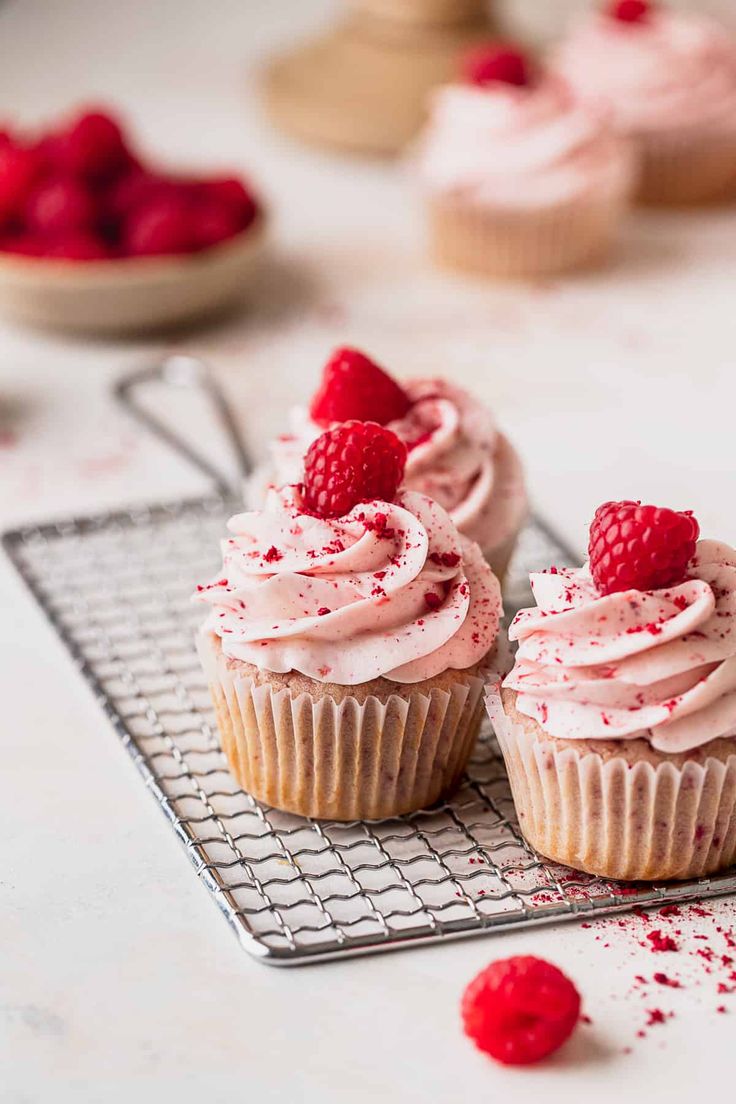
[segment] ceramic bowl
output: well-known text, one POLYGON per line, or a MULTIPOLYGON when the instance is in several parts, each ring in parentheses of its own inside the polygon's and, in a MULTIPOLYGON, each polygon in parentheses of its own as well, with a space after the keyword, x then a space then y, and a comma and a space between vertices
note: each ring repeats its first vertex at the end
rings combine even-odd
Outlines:
POLYGON ((11 319, 37 326, 98 334, 143 331, 196 322, 229 306, 245 292, 265 248, 266 219, 262 216, 238 236, 198 253, 95 261, 70 261, 28 257, 0 252, 0 312, 11 319))

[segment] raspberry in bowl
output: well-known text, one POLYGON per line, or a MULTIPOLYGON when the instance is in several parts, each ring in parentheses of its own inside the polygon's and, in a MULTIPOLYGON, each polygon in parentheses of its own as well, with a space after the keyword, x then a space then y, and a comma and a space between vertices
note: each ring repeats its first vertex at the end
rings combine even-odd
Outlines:
POLYGON ((704 12, 675 10, 662 0, 609 0, 575 23, 553 56, 552 64, 586 102, 606 105, 615 129, 633 145, 639 166, 636 196, 640 202, 653 205, 691 205, 733 199, 736 192, 736 37, 704 12))
POLYGON ((210 609, 198 637, 198 648, 212 696, 223 746, 231 770, 242 787, 262 802, 305 816, 343 820, 396 816, 431 804, 456 784, 467 762, 481 722, 485 666, 495 647, 501 614, 500 587, 477 546, 460 535, 446 512, 428 497, 400 487, 407 449, 392 431, 375 423, 348 422, 333 426, 309 446, 300 483, 269 491, 262 509, 231 517, 220 571, 194 595, 210 609))
POLYGON ((533 847, 551 859, 593 874, 624 880, 683 879, 704 876, 730 866, 736 859, 736 551, 719 541, 699 540, 699 526, 691 513, 624 501, 606 503, 597 511, 590 530, 589 562, 581 569, 553 568, 530 577, 537 606, 518 613, 508 634, 519 645, 511 672, 493 681, 486 701, 508 770, 521 830, 533 847))
POLYGON ((307 408, 296 406, 289 413, 289 429, 269 444, 269 459, 255 471, 247 490, 249 504, 261 505, 269 487, 298 482, 305 451, 324 429, 350 419, 369 420, 389 427, 407 447, 405 487, 435 499, 446 510, 462 534, 479 544, 496 575, 503 579, 528 507, 521 459, 507 438, 498 430, 489 411, 468 392, 442 378, 421 378, 399 382, 357 348, 339 347, 327 360, 319 386, 307 408))
POLYGON ((143 160, 118 121, 109 111, 87 110, 46 134, 30 136, 6 130, 0 134, 0 308, 13 318, 37 324, 92 331, 141 329, 192 321, 232 302, 240 293, 262 250, 265 219, 260 201, 241 179, 230 175, 211 176, 175 173, 143 160))
POLYGON ((568 84, 512 45, 493 44, 478 48, 465 58, 457 80, 437 90, 430 101, 428 121, 415 155, 416 171, 427 210, 430 256, 441 267, 489 277, 532 278, 585 266, 607 253, 627 207, 633 179, 633 161, 627 143, 614 133, 606 113, 583 101, 568 84))

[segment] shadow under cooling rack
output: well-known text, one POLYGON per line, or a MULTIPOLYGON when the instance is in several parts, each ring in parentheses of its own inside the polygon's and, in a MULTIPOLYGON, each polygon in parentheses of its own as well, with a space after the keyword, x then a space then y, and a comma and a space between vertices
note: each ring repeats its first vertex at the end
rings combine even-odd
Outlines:
MULTIPOLYGON (((4 535, 4 547, 96 694, 144 780, 182 842, 197 873, 249 952, 270 963, 295 964, 490 932, 568 917, 598 915, 665 901, 677 901, 736 891, 736 873, 678 884, 624 886, 580 874, 541 859, 522 841, 503 766, 490 729, 485 729, 463 783, 450 800, 431 809, 387 821, 344 823, 306 820, 260 805, 236 786, 218 744, 208 696, 192 642, 201 611, 189 602, 194 583, 218 568, 218 544, 231 503, 214 498, 26 527, 4 535)), ((529 570, 571 560, 570 554, 539 521, 532 521, 524 532, 511 569, 505 604, 512 611, 526 601, 529 570)))

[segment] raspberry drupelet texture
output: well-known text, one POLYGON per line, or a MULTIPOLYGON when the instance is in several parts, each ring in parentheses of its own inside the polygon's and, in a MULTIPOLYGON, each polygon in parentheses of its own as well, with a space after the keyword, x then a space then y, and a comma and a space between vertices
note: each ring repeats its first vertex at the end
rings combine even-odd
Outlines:
POLYGON ((674 585, 684 580, 688 563, 693 558, 700 528, 691 511, 679 512, 634 501, 606 502, 596 510, 590 529, 589 553, 591 574, 601 595, 630 589, 655 590, 674 585))
POLYGON ((338 422, 350 420, 372 421, 382 425, 404 417, 411 405, 408 397, 401 387, 373 361, 358 350, 348 347, 341 347, 335 350, 325 366, 320 386, 313 398, 310 407, 310 415, 317 424, 326 427, 338 422))
POLYGON ((607 10, 609 16, 622 22, 631 23, 639 23, 644 22, 650 17, 652 5, 648 0, 615 0, 615 2, 611 3, 607 10))
POLYGON ((322 518, 343 516, 359 503, 375 500, 391 502, 402 480, 407 453, 405 446, 393 432, 373 422, 348 421, 327 431, 314 441, 307 452, 304 464, 303 500, 307 509, 322 518))
POLYGON ((554 965, 533 956, 517 956, 491 963, 467 987, 462 997, 461 1012, 465 1032, 478 1048, 505 1065, 526 1065, 539 1061, 556 1051, 570 1036, 580 1017, 580 996, 573 983, 554 965))
POLYGON ((467 83, 483 87, 496 83, 502 83, 520 87, 528 86, 531 82, 531 73, 529 64, 524 54, 514 46, 494 43, 472 49, 462 60, 462 76, 467 83))

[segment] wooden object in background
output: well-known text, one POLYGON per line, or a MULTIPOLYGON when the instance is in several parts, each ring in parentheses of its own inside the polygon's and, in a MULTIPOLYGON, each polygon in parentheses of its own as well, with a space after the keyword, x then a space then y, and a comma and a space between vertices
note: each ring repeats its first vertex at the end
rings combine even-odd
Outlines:
POLYGON ((319 38, 271 61, 263 74, 263 91, 267 109, 274 123, 288 133, 310 143, 355 152, 388 155, 401 151, 422 125, 429 90, 452 77, 460 54, 471 46, 494 35, 487 4, 480 0, 347 0, 348 11, 335 27, 319 38))

